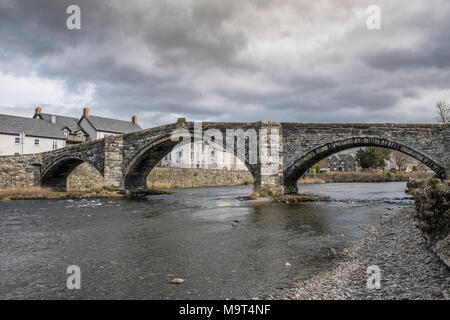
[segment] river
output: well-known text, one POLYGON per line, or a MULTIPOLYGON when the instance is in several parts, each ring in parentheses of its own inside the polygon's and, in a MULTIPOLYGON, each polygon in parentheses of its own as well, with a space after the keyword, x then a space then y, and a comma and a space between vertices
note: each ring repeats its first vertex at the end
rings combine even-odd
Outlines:
POLYGON ((239 298, 246 299, 275 292, 290 285, 293 280, 305 279, 322 270, 332 267, 336 259, 331 252, 365 236, 359 225, 378 225, 380 216, 387 212, 413 203, 404 192, 405 182, 388 183, 351 183, 308 185, 299 186, 300 191, 330 196, 336 201, 294 204, 256 203, 236 200, 240 196, 248 195, 252 189, 248 186, 180 189, 171 195, 150 196, 146 201, 114 200, 108 199, 82 200, 21 201, 0 203, 0 299, 180 299, 212 299, 239 298), (69 290, 66 286, 67 275, 66 270, 69 265, 78 265, 81 271, 81 290, 69 290), (184 284, 174 285, 169 282, 175 277, 185 279, 184 284), (232 227, 233 220, 239 220, 239 226, 232 227))

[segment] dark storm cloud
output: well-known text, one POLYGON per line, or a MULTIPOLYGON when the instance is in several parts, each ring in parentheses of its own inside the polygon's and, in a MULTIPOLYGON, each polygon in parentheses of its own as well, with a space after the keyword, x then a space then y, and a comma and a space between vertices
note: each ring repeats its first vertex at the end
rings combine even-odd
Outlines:
MULTIPOLYGON (((339 4, 323 0, 314 2, 270 1, 214 1, 210 0, 184 1, 96 1, 42 0, 38 1, 0 0, 0 75, 62 82, 67 93, 76 97, 64 110, 76 116, 87 102, 95 114, 127 118, 132 114, 138 114, 147 127, 175 120, 178 115, 192 120, 257 121, 263 118, 276 121, 431 121, 432 115, 424 120, 424 113, 413 110, 411 106, 422 110, 449 95, 450 38, 448 32, 450 25, 450 8, 443 0, 409 6, 405 0, 395 4, 379 1, 385 22, 381 31, 367 31, 364 18, 356 18, 353 8, 364 8, 371 3, 347 0, 339 4), (66 8, 73 4, 80 5, 82 12, 82 29, 77 31, 66 30, 66 8), (93 90, 92 96, 85 93, 88 87, 93 90)), ((41 98, 37 102, 53 110, 58 109, 41 98)), ((6 105, 2 102, 4 110, 12 110, 14 103, 6 105)))
POLYGON ((428 48, 417 48, 414 50, 402 48, 394 49, 389 49, 383 52, 368 55, 365 59, 370 66, 374 68, 386 70, 395 70, 411 68, 412 69, 427 68, 434 67, 432 68, 446 69, 450 67, 450 45, 446 44, 444 46, 440 46, 431 50, 428 48))

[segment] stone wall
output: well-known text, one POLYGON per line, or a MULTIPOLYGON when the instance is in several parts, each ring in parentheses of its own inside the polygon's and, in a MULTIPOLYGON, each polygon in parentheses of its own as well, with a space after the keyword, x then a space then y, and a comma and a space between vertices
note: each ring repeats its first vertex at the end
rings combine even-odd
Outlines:
POLYGON ((104 183, 103 177, 98 171, 98 170, 91 165, 87 163, 83 163, 74 169, 67 179, 67 189, 70 191, 86 191, 94 189, 103 187, 104 183))
POLYGON ((28 187, 39 185, 41 156, 37 155, 26 155, 22 156, 6 156, 0 157, 0 188, 28 187))
MULTIPOLYGON (((247 184, 249 185, 253 184, 252 174, 248 171, 230 171, 216 170, 196 169, 174 168, 160 168, 158 167, 153 169, 147 179, 147 184, 149 187, 162 188, 175 188, 198 187, 226 186, 243 185, 247 184)), ((84 191, 98 188, 103 186, 103 179, 99 172, 92 166, 84 162, 74 170, 68 177, 68 189, 74 191, 84 191)))
POLYGON ((174 168, 154 168, 148 176, 148 187, 170 187, 174 188, 197 187, 224 186, 244 185, 245 184, 252 185, 253 181, 252 174, 248 171, 234 171, 218 170, 196 169, 174 168))

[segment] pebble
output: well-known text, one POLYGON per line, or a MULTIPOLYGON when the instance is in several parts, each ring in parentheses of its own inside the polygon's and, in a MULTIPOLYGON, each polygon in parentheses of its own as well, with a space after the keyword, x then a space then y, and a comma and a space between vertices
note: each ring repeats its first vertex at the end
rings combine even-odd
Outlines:
POLYGON ((171 284, 180 284, 184 283, 185 280, 180 278, 175 278, 171 280, 171 284))
MULTIPOLYGON (((435 254, 424 245, 422 232, 417 228, 413 218, 414 208, 404 208, 397 211, 391 211, 391 215, 383 217, 386 223, 376 227, 363 227, 368 233, 366 238, 356 242, 348 248, 339 251, 339 258, 333 268, 317 274, 306 280, 293 283, 291 287, 269 297, 275 299, 302 299, 313 300, 324 299, 333 300, 350 299, 354 300, 405 299, 432 299, 447 300, 450 292, 450 270, 439 260, 435 254), (366 284, 369 276, 366 272, 368 267, 374 265, 378 266, 381 271, 381 289, 369 289, 366 284)), ((336 249, 332 248, 331 253, 336 253, 336 249)))

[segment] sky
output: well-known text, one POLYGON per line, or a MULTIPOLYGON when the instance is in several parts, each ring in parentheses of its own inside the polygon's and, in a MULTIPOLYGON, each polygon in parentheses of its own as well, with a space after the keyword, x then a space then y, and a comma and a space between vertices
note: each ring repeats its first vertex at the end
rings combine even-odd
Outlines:
POLYGON ((93 115, 129 120, 135 114, 144 128, 175 122, 178 117, 186 117, 188 121, 255 121, 264 120, 288 122, 389 122, 434 123, 434 105, 440 100, 450 102, 450 0, 411 1, 319 0, 310 1, 290 0, 146 0, 80 0, 0 0, 0 113, 32 117, 35 106, 42 106, 43 112, 80 117, 83 107, 89 107, 93 115), (81 30, 69 30, 66 25, 68 5, 78 5, 81 10, 81 30), (369 5, 378 5, 381 10, 381 30, 368 30, 366 22, 370 15, 365 11, 369 5))

